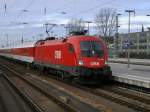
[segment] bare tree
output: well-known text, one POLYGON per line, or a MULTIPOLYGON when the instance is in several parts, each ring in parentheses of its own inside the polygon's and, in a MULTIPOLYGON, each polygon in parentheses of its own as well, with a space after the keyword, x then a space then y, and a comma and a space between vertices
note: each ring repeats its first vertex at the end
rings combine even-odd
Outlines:
POLYGON ((112 36, 115 30, 115 26, 116 16, 116 11, 110 8, 104 8, 102 9, 96 14, 95 19, 96 27, 100 35, 104 37, 105 39, 105 37, 109 37, 112 36))
POLYGON ((68 23, 68 30, 69 34, 72 32, 83 32, 85 28, 85 22, 81 19, 71 19, 68 23))

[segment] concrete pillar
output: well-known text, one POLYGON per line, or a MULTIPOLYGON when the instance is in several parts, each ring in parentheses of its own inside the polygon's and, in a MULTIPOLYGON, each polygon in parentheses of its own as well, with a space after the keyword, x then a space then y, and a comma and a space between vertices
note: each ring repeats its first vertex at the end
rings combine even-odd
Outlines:
POLYGON ((136 43, 137 47, 137 53, 139 53, 139 43, 140 45, 139 41, 140 35, 139 32, 136 37, 137 41, 136 43))
POLYGON ((146 36, 147 41, 146 46, 147 44, 146 52, 147 50, 147 54, 149 54, 149 43, 150 41, 149 40, 150 36, 149 31, 146 36))
POLYGON ((123 45, 123 35, 120 35, 120 50, 122 53, 123 45))

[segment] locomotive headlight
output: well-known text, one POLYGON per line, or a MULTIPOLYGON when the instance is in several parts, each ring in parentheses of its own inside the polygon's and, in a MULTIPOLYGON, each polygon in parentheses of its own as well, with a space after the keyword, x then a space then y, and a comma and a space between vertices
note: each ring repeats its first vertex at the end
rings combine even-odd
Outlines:
POLYGON ((82 60, 79 60, 78 64, 81 65, 83 65, 84 64, 82 60))
POLYGON ((105 60, 105 65, 108 65, 108 61, 105 60))

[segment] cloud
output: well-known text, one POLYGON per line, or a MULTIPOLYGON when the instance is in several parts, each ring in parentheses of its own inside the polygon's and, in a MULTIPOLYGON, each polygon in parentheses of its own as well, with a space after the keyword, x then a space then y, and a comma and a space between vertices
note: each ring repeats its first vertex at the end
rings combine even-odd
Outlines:
MULTIPOLYGON (((149 26, 150 26, 150 17, 147 17, 144 15, 149 14, 150 7, 150 0, 144 0, 140 1, 134 0, 93 0, 91 3, 91 0, 53 0, 55 1, 49 0, 34 0, 34 2, 30 3, 32 1, 28 0, 3 0, 0 5, 0 33, 3 35, 7 33, 8 32, 10 37, 15 39, 16 38, 21 36, 19 35, 24 35, 30 38, 32 35, 36 35, 40 32, 45 33, 44 24, 46 22, 58 24, 67 24, 67 23, 69 19, 74 17, 81 18, 85 20, 93 20, 95 14, 102 8, 107 7, 114 8, 118 11, 116 12, 123 14, 123 15, 119 17, 119 25, 121 26, 118 31, 123 32, 121 31, 127 32, 128 26, 128 14, 124 12, 124 10, 129 9, 134 9, 135 7, 136 12, 136 16, 131 16, 131 30, 134 31, 140 31, 141 27, 142 23, 143 24, 145 28, 149 26), (22 25, 24 24, 19 24, 11 23, 11 21, 17 22, 19 23, 26 22, 29 24, 22 25), (5 3, 7 4, 7 12, 5 13, 3 8, 5 3), (47 10, 46 15, 44 15, 44 10, 45 6, 47 10), (22 12, 23 8, 28 10, 28 12, 22 12), (67 14, 62 14, 63 10, 67 14)), ((56 28, 55 27, 56 33, 60 32, 60 34, 65 34, 65 30, 57 27, 56 28)), ((95 27, 95 24, 90 24, 91 27, 95 27)), ((95 29, 91 28, 91 30, 95 29)))

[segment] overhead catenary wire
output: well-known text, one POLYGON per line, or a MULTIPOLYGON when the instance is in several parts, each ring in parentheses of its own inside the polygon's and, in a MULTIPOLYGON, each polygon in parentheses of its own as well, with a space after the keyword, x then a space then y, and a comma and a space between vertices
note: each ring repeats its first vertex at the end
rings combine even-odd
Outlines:
POLYGON ((73 14, 70 16, 68 17, 72 17, 71 18, 75 16, 75 15, 84 14, 90 12, 94 10, 97 10, 99 8, 106 7, 105 6, 110 4, 115 1, 117 0, 109 0, 107 1, 106 1, 97 5, 87 9, 81 11, 77 13, 73 14), (102 7, 100 7, 100 6, 101 6, 102 7))

